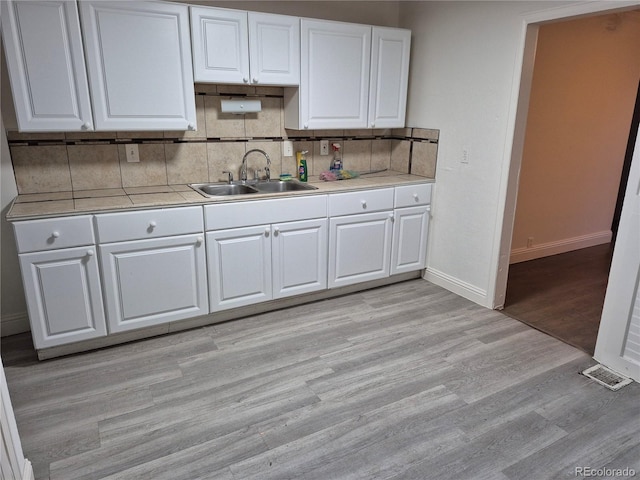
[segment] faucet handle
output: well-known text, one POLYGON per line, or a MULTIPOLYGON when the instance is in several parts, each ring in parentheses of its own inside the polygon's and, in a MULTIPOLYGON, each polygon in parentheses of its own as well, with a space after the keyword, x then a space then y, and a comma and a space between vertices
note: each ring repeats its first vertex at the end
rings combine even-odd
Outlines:
POLYGON ((228 176, 228 183, 231 184, 229 183, 233 182, 233 173, 230 171, 222 171, 223 174, 227 174, 228 176))
POLYGON ((255 169, 254 172, 254 180, 258 181, 259 179, 260 181, 260 172, 263 170, 259 169, 255 169))

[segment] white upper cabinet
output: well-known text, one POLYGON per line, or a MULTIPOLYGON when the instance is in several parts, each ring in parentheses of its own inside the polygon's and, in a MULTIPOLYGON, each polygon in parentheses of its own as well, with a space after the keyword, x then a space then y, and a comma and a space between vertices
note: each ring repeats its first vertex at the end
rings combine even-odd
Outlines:
POLYGON ((248 30, 246 11, 204 7, 197 7, 191 6, 191 33, 192 37, 194 78, 195 82, 249 83, 248 30))
POLYGON ((193 49, 194 77, 196 82, 273 85, 298 85, 299 81, 300 34, 299 19, 295 17, 218 8, 202 7, 191 7, 191 18, 193 49))
POLYGON ((85 43, 87 63, 96 129, 103 130, 192 130, 196 128, 195 103, 190 44, 188 6, 161 2, 143 2, 83 1, 79 3, 85 43))
POLYGON ((300 19, 297 17, 249 12, 248 16, 249 28, 249 50, 251 77, 251 83, 267 85, 298 85, 300 81, 300 19))
POLYGON ((381 27, 373 27, 372 36, 370 88, 369 101, 369 128, 387 128, 404 127, 405 123, 406 104, 409 69, 411 30, 381 27))
POLYGON ((301 75, 300 88, 296 90, 288 89, 285 95, 285 124, 286 128, 303 129, 366 128, 368 108, 371 40, 371 26, 365 25, 306 19, 301 19, 301 75))
POLYGON ((2 30, 19 131, 68 131, 93 130, 92 116, 81 35, 76 2, 62 1, 21 1, 7 0, 1 2, 2 30))
POLYGON ((411 31, 402 29, 306 19, 301 19, 301 76, 300 89, 285 89, 285 127, 295 129, 380 128, 404 127, 405 123, 411 31))

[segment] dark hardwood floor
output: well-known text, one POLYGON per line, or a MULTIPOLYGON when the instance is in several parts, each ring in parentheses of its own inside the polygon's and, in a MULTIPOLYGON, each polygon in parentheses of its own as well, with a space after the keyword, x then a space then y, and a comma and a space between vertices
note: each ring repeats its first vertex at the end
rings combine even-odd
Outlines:
POLYGON ((504 313, 535 328, 593 355, 602 311, 612 256, 612 245, 606 244, 510 265, 504 313))
POLYGON ((412 480, 533 480, 585 478, 575 468, 630 468, 640 472, 640 385, 634 383, 614 393, 578 373, 595 362, 585 353, 497 312, 481 307, 421 279, 215 325, 38 363, 27 334, 2 339, 2 357, 26 457, 33 463, 37 480, 286 480, 412 480))

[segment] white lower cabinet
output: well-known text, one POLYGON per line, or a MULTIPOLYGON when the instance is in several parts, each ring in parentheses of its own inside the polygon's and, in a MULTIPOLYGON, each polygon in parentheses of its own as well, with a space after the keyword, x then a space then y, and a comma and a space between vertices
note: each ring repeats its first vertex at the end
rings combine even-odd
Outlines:
POLYGON ((210 290, 210 306, 212 312, 251 304, 271 300, 271 258, 270 225, 257 226, 216 231, 207 233, 207 249, 210 290))
POLYGON ((101 262, 104 278, 104 289, 108 323, 110 332, 119 332, 156 325, 208 313, 205 249, 202 235, 180 236, 100 245, 101 262))
POLYGON ((211 312, 213 312, 325 289, 327 285, 327 218, 262 225, 213 231, 207 233, 207 245, 211 312))
POLYGON ((40 349, 105 336, 106 329, 97 259, 94 246, 88 246, 21 254, 19 256, 34 344, 36 349, 40 349))
POLYGON ((202 208, 196 207, 158 209, 97 215, 95 221, 99 242, 100 262, 103 278, 107 322, 110 333, 121 332, 207 314, 208 308, 206 262, 202 208))
POLYGON ((272 225, 272 263, 273 297, 280 298, 327 289, 327 219, 316 219, 307 221, 291 222, 272 225))
POLYGON ((413 207, 396 209, 394 213, 393 239, 392 244, 391 269, 391 274, 398 274, 423 269, 426 265, 426 253, 429 218, 429 207, 425 206, 413 207))
POLYGON ((362 214, 331 218, 330 223, 329 256, 330 260, 329 269, 329 287, 333 288, 388 277, 390 273, 390 260, 392 224, 393 214, 390 210, 367 214, 362 214))
POLYGON ((13 223, 33 340, 36 350, 103 336, 107 334, 95 242, 91 216, 79 216, 22 221, 13 223))

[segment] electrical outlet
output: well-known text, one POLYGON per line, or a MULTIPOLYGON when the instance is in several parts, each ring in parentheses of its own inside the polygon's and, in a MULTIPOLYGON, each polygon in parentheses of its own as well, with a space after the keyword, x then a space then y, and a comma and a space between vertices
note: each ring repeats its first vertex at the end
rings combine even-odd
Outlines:
POLYGON ((534 239, 534 237, 528 237, 527 240, 527 248, 532 248, 534 239))
POLYGON ((329 141, 327 140, 321 140, 320 145, 320 155, 323 156, 329 155, 329 141))
POLYGON ((283 142, 283 156, 288 157, 294 156, 293 155, 293 142, 288 140, 283 142))
POLYGON ((132 163, 138 162, 140 161, 139 156, 139 149, 137 144, 129 144, 125 146, 126 152, 126 156, 127 162, 132 163))

